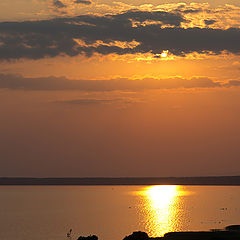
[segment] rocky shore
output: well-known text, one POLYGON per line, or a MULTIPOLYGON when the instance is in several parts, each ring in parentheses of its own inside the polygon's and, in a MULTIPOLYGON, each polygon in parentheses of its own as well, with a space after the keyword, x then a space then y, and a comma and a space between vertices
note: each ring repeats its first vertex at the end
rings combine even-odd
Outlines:
MULTIPOLYGON (((147 233, 139 231, 138 232, 134 232, 130 235, 123 238, 123 240, 240 240, 240 225, 230 225, 232 226, 228 226, 224 229, 215 229, 208 231, 197 231, 175 232, 171 232, 167 233, 162 237, 149 237, 147 233)), ((98 237, 94 235, 90 236, 86 237, 81 236, 77 239, 79 240, 98 240, 98 237)))

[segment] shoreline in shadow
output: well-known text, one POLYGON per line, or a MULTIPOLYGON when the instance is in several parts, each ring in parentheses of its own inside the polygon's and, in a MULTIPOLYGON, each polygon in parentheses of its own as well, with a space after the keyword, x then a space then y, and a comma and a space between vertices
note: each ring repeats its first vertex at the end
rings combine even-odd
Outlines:
POLYGON ((208 176, 206 177, 133 177, 111 178, 102 177, 94 178, 41 178, 19 177, 0 177, 0 185, 208 185, 231 186, 240 186, 240 176, 208 176))
MULTIPOLYGON (((215 229, 208 231, 195 231, 175 232, 171 232, 167 233, 162 237, 149 237, 147 233, 139 231, 138 232, 134 232, 130 235, 123 238, 123 240, 239 240, 240 238, 240 225, 231 225, 229 226, 228 226, 224 229, 215 229)), ((95 234, 90 236, 84 237, 85 236, 81 236, 76 240, 98 240, 98 238, 95 234)), ((71 239, 71 236, 69 236, 69 239, 71 239)))

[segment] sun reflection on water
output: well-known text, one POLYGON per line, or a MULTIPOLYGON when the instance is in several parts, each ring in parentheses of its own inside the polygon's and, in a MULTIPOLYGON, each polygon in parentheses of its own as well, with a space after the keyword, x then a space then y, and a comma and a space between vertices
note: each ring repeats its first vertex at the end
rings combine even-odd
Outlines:
POLYGON ((179 211, 180 213, 179 204, 179 197, 182 193, 180 186, 172 185, 159 185, 155 186, 151 186, 146 188, 139 192, 145 199, 145 204, 143 212, 144 214, 144 222, 146 230, 150 236, 155 237, 163 236, 166 233, 172 231, 177 231, 179 228, 179 211))

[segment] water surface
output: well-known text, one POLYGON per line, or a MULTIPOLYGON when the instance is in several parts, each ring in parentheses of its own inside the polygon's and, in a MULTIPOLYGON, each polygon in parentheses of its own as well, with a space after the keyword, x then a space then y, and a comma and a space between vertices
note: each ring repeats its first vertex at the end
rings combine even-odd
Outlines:
POLYGON ((73 239, 75 239, 80 235, 97 234, 100 239, 109 240, 119 240, 137 230, 141 230, 146 232, 151 236, 161 236, 165 233, 170 231, 218 229, 230 224, 240 224, 240 207, 239 203, 240 195, 240 187, 212 186, 71 186, 0 186, 0 240, 64 240, 69 229, 73 229, 73 239))

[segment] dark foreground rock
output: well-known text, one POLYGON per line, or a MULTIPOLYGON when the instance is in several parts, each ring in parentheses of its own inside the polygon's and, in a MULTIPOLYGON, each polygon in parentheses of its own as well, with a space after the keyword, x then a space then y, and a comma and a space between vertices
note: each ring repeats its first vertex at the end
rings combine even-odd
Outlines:
POLYGON ((228 231, 240 232, 240 225, 232 225, 228 226, 225 228, 227 232, 228 231))
POLYGON ((174 232, 166 233, 163 237, 159 237, 153 238, 149 237, 147 233, 143 232, 134 232, 130 235, 124 238, 123 240, 240 240, 240 225, 233 225, 226 227, 225 230, 221 230, 203 231, 195 232, 191 231, 183 232, 174 232))
MULTIPOLYGON (((147 233, 139 231, 138 232, 134 232, 130 235, 123 238, 125 239, 122 240, 240 240, 240 225, 230 225, 232 226, 228 226, 223 230, 219 230, 203 231, 195 232, 191 231, 183 232, 171 232, 167 233, 162 237, 149 237, 147 233)), ((92 235, 94 236, 83 237, 79 237, 78 240, 98 240, 98 236, 92 235)))
POLYGON ((240 240, 240 233, 235 232, 223 231, 214 231, 212 232, 174 232, 165 234, 163 238, 165 240, 240 240))

